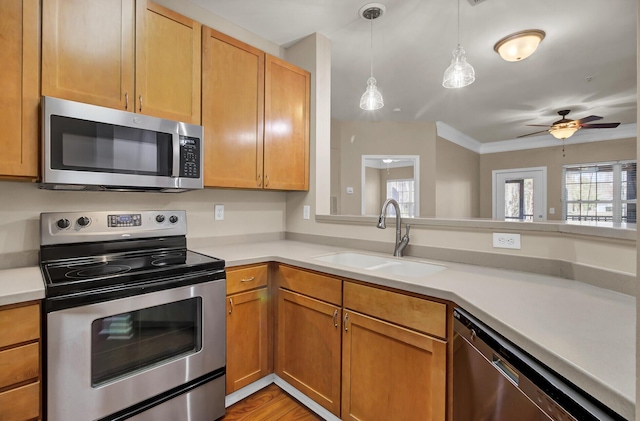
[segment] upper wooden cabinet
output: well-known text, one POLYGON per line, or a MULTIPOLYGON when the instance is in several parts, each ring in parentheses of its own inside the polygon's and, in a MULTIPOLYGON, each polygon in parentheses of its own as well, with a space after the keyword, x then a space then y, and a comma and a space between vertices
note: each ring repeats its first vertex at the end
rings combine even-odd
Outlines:
POLYGON ((284 190, 307 190, 309 175, 309 103, 310 74, 306 71, 267 54, 257 49, 205 26, 203 32, 203 71, 202 92, 203 124, 205 128, 205 186, 284 190))
POLYGON ((200 113, 201 95, 201 24, 149 1, 138 0, 136 4, 136 62, 135 95, 136 112, 199 125, 201 121, 200 113))
POLYGON ((200 24, 146 0, 107 0, 88 2, 84 0, 48 0, 43 2, 42 43, 42 94, 107 107, 128 110, 200 125, 200 24))
POLYGON ((38 107, 40 99, 39 82, 39 17, 40 13, 38 0, 3 0, 0 4, 0 29, 2 36, 2 45, 0 49, 0 100, 0 125, 3 129, 0 135, 0 176, 38 178, 38 107))
POLYGON ((273 56, 266 55, 265 88, 264 182, 265 189, 298 190, 309 190, 309 138, 310 74, 306 71, 290 64, 273 56))

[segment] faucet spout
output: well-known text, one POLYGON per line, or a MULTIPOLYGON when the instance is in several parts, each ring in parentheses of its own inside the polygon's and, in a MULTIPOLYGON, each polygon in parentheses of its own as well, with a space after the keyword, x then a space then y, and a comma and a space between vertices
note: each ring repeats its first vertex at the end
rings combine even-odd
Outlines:
POLYGON ((390 198, 385 201, 383 205, 377 226, 377 228, 383 229, 386 228, 386 216, 387 208, 390 204, 394 207, 396 216, 396 239, 395 243, 394 256, 402 257, 404 248, 408 245, 409 241, 408 230, 409 232, 409 226, 407 226, 407 231, 403 239, 401 229, 401 214, 400 207, 397 201, 390 198))

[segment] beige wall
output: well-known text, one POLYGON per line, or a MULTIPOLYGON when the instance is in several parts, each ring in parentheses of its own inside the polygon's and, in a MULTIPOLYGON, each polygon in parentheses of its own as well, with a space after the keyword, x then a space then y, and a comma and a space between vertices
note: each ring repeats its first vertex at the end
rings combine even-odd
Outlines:
POLYGON ((435 199, 436 211, 435 216, 439 218, 468 218, 479 217, 479 192, 480 155, 438 136, 436 144, 436 195, 435 199))
POLYGON ((636 138, 629 139, 609 140, 605 142, 597 142, 573 144, 568 140, 565 147, 565 156, 563 157, 562 146, 501 153, 487 154, 480 155, 480 218, 492 218, 492 170, 547 166, 547 208, 555 208, 555 215, 547 214, 549 220, 560 220, 562 216, 562 166, 568 164, 589 163, 632 159, 636 159, 636 138))
POLYGON ((421 216, 435 216, 435 207, 436 169, 435 165, 436 143, 436 132, 435 123, 415 122, 390 122, 334 121, 331 126, 333 130, 331 134, 334 144, 339 143, 339 150, 340 174, 331 173, 332 178, 339 177, 340 181, 339 192, 332 192, 338 199, 340 214, 349 215, 361 215, 361 175, 362 155, 420 155, 420 208, 421 216), (346 194, 346 187, 353 187, 353 194, 346 194))

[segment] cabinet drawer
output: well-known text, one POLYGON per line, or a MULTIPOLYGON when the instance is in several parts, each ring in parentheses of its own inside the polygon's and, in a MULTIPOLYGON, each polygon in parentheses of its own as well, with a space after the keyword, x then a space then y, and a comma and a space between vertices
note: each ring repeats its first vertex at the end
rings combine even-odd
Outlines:
POLYGON ((233 294, 268 285, 267 284, 268 274, 268 264, 260 264, 262 265, 249 266, 227 269, 226 276, 226 291, 227 295, 233 294))
POLYGON ((280 287, 293 291, 327 302, 340 306, 342 305, 342 281, 339 279, 300 269, 281 265, 278 270, 280 287))
POLYGON ((349 282, 344 282, 344 308, 353 310, 393 323, 442 338, 446 338, 446 305, 424 299, 349 282))
POLYGON ((40 383, 36 382, 28 385, 0 393, 0 417, 0 421, 32 420, 40 417, 40 383))
POLYGON ((4 351, 0 352, 0 389, 25 381, 32 379, 38 379, 39 375, 39 343, 33 343, 27 345, 8 349, 4 351))
POLYGON ((3 332, 0 336, 0 348, 20 343, 39 339, 40 333, 40 313, 38 304, 34 304, 26 306, 18 307, 5 310, 0 310, 0 332, 3 332))

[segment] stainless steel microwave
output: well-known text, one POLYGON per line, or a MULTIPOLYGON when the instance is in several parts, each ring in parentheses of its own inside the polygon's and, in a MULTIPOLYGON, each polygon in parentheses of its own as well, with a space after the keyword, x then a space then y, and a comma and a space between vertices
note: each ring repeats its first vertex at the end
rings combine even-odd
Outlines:
POLYGON ((42 144, 43 161, 41 188, 65 190, 100 190, 177 192, 203 188, 203 127, 144 115, 44 96, 42 100, 42 144))

